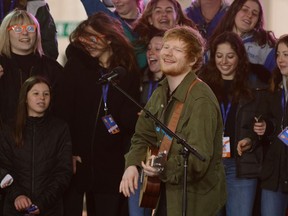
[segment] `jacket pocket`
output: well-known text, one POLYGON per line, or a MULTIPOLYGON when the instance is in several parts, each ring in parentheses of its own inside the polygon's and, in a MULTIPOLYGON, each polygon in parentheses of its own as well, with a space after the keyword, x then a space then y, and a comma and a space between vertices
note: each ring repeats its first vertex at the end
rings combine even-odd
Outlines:
POLYGON ((245 152, 241 157, 237 157, 236 160, 236 165, 237 177, 242 178, 255 178, 259 177, 262 169, 263 155, 263 150, 262 146, 257 146, 254 151, 250 152, 245 152))

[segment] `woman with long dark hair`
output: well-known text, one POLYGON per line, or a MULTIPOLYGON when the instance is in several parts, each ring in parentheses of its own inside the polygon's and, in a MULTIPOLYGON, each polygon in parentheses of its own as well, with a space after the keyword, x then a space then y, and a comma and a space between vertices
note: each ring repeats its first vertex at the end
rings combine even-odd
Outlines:
POLYGON ((288 189, 287 185, 288 175, 287 169, 288 165, 288 153, 287 140, 285 143, 288 122, 287 119, 287 94, 288 60, 288 35, 284 35, 277 41, 275 53, 277 66, 273 72, 270 87, 272 94, 270 102, 271 118, 265 121, 259 123, 255 123, 254 130, 259 136, 266 135, 270 138, 270 144, 265 145, 266 153, 264 157, 263 165, 261 175, 261 215, 265 216, 272 215, 277 215, 282 216, 286 215, 286 211, 288 202, 288 189))
POLYGON ((125 68, 126 72, 115 78, 115 82, 134 99, 139 100, 140 77, 133 48, 126 37, 119 21, 102 12, 94 14, 79 24, 75 30, 70 36, 70 44, 66 50, 67 62, 64 68, 64 75, 60 82, 55 105, 57 111, 69 124, 72 136, 74 165, 74 176, 65 200, 66 204, 65 216, 82 215, 84 191, 86 193, 87 211, 89 215, 119 216, 123 210, 123 215, 129 214, 124 210, 126 199, 117 191, 124 167, 124 155, 130 145, 130 138, 134 132, 134 126, 140 109, 109 83, 100 84, 99 79, 119 66, 125 68), (115 131, 110 131, 114 125, 115 131), (110 127, 107 122, 111 123, 110 127))
POLYGON ((268 88, 269 73, 263 66, 250 64, 243 44, 240 37, 236 34, 232 32, 224 32, 215 39, 211 47, 211 59, 203 70, 200 76, 212 89, 218 100, 221 110, 224 125, 223 138, 223 162, 225 167, 227 190, 228 195, 225 210, 227 216, 253 215, 253 206, 256 193, 257 183, 257 178, 260 173, 262 152, 262 148, 258 143, 258 138, 252 129, 253 123, 256 119, 260 121, 260 117, 266 114, 266 110, 267 106, 265 98, 267 94, 265 90, 268 88), (267 77, 263 76, 267 73, 267 77))

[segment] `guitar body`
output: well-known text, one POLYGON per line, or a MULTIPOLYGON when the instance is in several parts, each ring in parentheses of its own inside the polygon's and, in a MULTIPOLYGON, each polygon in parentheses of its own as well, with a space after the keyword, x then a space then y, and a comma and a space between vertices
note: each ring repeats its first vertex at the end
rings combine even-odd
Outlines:
MULTIPOLYGON (((158 177, 154 177, 146 176, 142 171, 142 177, 141 175, 142 183, 140 192, 139 205, 141 207, 147 208, 151 208, 153 209, 156 207, 160 193, 160 187, 161 181, 158 177)), ((151 155, 157 155, 158 153, 158 149, 156 148, 148 148, 146 157, 146 161, 151 155)))

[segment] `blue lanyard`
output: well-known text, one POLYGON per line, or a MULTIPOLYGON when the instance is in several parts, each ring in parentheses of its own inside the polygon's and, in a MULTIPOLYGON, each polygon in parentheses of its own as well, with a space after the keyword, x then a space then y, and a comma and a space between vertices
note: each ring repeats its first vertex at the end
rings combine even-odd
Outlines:
POLYGON ((229 112, 230 112, 231 106, 231 101, 229 101, 228 105, 227 103, 227 108, 225 111, 225 107, 223 101, 221 104, 221 110, 223 122, 223 127, 224 125, 223 131, 225 131, 226 124, 229 112))
MULTIPOLYGON (((1 18, 0 16, 1 20, 0 21, 2 21, 5 16, 4 12, 5 14, 4 7, 4 0, 0 0, 1 4, 0 5, 1 10, 0 11, 1 15, 0 13, 1 18)), ((10 5, 8 13, 14 9, 16 2, 16 0, 11 0, 10 3, 10 5)))
POLYGON ((109 84, 105 84, 107 85, 103 85, 102 88, 102 95, 104 103, 104 107, 105 115, 107 115, 108 108, 107 105, 107 98, 108 94, 109 84))
POLYGON ((153 86, 153 81, 149 81, 149 90, 148 88, 147 102, 149 100, 153 92, 157 87, 158 86, 158 82, 155 82, 153 86))
POLYGON ((286 110, 286 106, 285 91, 283 86, 281 98, 282 113, 281 127, 283 131, 284 118, 286 110))
POLYGON ((284 114, 286 107, 285 93, 284 87, 282 90, 282 96, 281 98, 282 110, 284 114))

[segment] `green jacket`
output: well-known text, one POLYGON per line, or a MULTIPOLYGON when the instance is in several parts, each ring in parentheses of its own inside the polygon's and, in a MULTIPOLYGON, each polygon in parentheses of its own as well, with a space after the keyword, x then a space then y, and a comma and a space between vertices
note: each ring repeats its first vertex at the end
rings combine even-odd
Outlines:
MULTIPOLYGON (((175 132, 184 139, 202 155, 206 160, 205 162, 201 161, 192 154, 189 155, 188 167, 187 196, 187 216, 214 216, 225 203, 226 199, 225 178, 224 169, 222 163, 222 136, 223 130, 221 114, 216 97, 205 83, 201 82, 196 84, 188 95, 185 101, 185 97, 191 83, 196 79, 196 75, 191 71, 183 80, 174 93, 169 103, 167 102, 168 82, 166 78, 160 83, 158 88, 154 92, 151 98, 145 108, 167 125, 174 106, 176 101, 185 102, 178 124, 175 132)), ((173 140, 165 167, 160 177, 161 181, 165 183, 167 200, 167 210, 168 216, 181 216, 182 206, 183 169, 183 158, 179 153, 183 146, 173 140)), ((141 161, 145 161, 146 152, 148 145, 160 146, 161 141, 163 137, 163 132, 155 124, 152 119, 146 117, 143 113, 138 120, 135 133, 132 139, 130 151, 126 155, 126 167, 133 165, 141 166, 141 161)))

